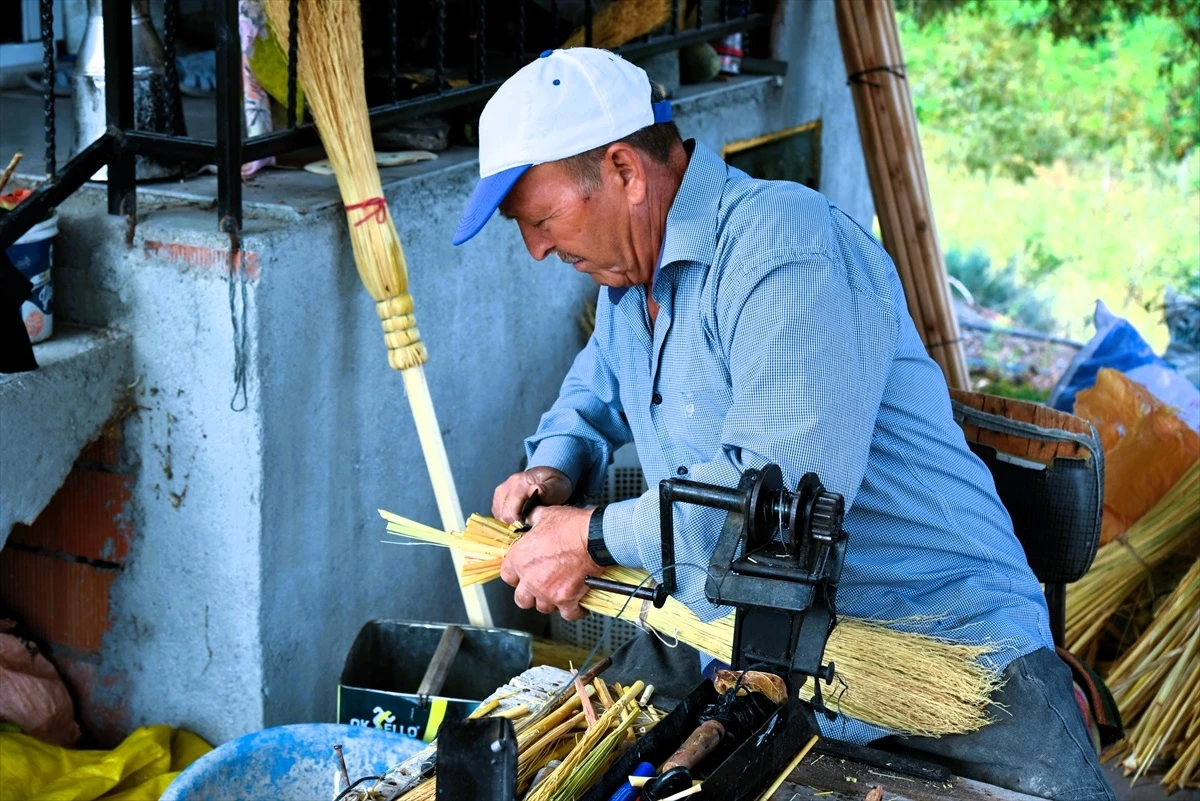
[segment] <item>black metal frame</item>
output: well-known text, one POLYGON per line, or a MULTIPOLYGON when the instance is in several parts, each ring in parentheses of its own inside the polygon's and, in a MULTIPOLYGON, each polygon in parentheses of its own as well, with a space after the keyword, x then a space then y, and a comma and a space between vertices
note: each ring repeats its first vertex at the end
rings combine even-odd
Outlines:
MULTIPOLYGON (((103 0, 107 132, 72 158, 59 172, 54 165, 54 134, 53 59, 46 55, 43 82, 47 152, 47 181, 0 222, 0 251, 9 246, 87 181, 101 167, 107 165, 108 210, 112 214, 132 217, 136 212, 135 160, 139 156, 217 164, 217 210, 220 229, 230 234, 240 230, 242 222, 241 165, 319 143, 315 127, 296 118, 296 90, 297 12, 299 0, 290 1, 290 19, 287 128, 247 139, 242 136, 243 100, 237 0, 224 0, 216 22, 216 141, 134 130, 131 20, 128 0, 103 0)), ((369 110, 373 127, 487 101, 507 77, 488 72, 484 26, 488 12, 488 0, 476 0, 474 25, 469 34, 474 46, 471 73, 474 84, 446 90, 444 57, 446 0, 437 0, 435 84, 439 90, 434 95, 398 100, 398 0, 389 0, 391 103, 369 110)), ((673 0, 668 34, 644 37, 617 50, 626 58, 639 59, 686 46, 770 26, 771 14, 750 12, 734 16, 727 0, 720 3, 721 20, 706 25, 698 12, 696 28, 678 28, 679 0, 673 0)), ((169 74, 174 72, 175 28, 178 2, 165 3, 164 48, 169 74)), ((518 62, 525 61, 525 0, 491 0, 493 5, 516 5, 518 62)), ((48 55, 53 50, 52 0, 41 0, 43 48, 48 55)), ((558 2, 550 0, 554 47, 559 41, 558 2)), ((585 42, 592 43, 592 1, 585 3, 585 42)))

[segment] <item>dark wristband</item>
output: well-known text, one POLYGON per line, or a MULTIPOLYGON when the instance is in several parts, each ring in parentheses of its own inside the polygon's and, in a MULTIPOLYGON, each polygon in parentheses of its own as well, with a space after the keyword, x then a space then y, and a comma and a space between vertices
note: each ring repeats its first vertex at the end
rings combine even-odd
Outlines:
POLYGON ((589 556, 598 566, 605 567, 615 566, 618 564, 605 545, 602 520, 605 506, 598 506, 593 511, 589 521, 588 530, 587 552, 589 556))

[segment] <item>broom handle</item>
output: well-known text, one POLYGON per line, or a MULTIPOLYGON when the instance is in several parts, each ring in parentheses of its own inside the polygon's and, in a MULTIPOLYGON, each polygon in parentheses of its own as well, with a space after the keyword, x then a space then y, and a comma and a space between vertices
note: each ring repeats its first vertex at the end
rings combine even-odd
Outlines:
MULTIPOLYGON (((454 480, 422 365, 418 365, 401 371, 421 446, 434 491, 443 529, 447 531, 464 531, 466 526, 454 480)), ((493 619, 482 584, 460 587, 470 625, 478 627, 493 627, 493 619)), ((461 582, 463 561, 459 550, 452 548, 451 553, 456 574, 461 582)))

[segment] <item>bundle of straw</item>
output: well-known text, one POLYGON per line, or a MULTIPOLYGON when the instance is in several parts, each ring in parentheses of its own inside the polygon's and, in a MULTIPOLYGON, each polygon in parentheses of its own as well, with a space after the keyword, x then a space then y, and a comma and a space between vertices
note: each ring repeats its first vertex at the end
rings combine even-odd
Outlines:
MULTIPOLYGON (((950 642, 928 636, 894 630, 879 623, 842 617, 827 643, 826 658, 834 662, 840 681, 835 681, 836 692, 826 701, 851 717, 911 735, 934 736, 975 731, 990 722, 986 712, 990 697, 1000 684, 999 676, 978 661, 991 648, 950 642)), ((631 603, 623 596, 590 589, 581 602, 585 609, 610 617, 617 616, 679 640, 728 662, 732 657, 733 620, 731 615, 706 624, 700 621, 691 610, 671 597, 660 610, 647 603, 631 603)), ((518 534, 495 520, 473 515, 462 534, 443 532, 381 510, 388 532, 463 551, 463 582, 487 582, 499 576, 500 562, 518 534)), ((620 567, 607 569, 602 577, 638 586, 648 577, 644 571, 620 567)), ((810 697, 810 684, 805 689, 805 697, 810 697)))
MULTIPOLYGON (((612 0, 593 16, 591 47, 605 49, 614 49, 636 38, 649 33, 665 25, 670 19, 671 3, 667 0, 612 0)), ((564 43, 563 48, 583 46, 586 41, 586 29, 580 26, 564 43)))
POLYGON ((1175 757, 1175 763, 1161 780, 1170 790, 1200 785, 1200 560, 1197 560, 1136 642, 1111 668, 1106 680, 1128 728, 1126 738, 1109 756, 1127 754, 1122 764, 1135 782, 1158 757, 1175 757))
POLYGON ((1102 633, 1107 623, 1134 591, 1146 581, 1151 571, 1191 542, 1200 534, 1200 505, 1195 501, 1200 495, 1200 461, 1196 461, 1157 504, 1116 540, 1101 547, 1090 570, 1067 590, 1066 648, 1080 654, 1102 633))
MULTIPOLYGON (((422 364, 427 361, 427 352, 416 327, 404 253, 385 199, 375 160, 364 84, 362 27, 359 3, 346 0, 301 0, 297 10, 298 61, 297 72, 319 134, 334 171, 348 218, 351 243, 359 276, 375 303, 384 333, 390 367, 401 372, 443 525, 449 529, 461 529, 465 523, 422 364)), ((289 0, 264 0, 263 6, 278 41, 290 41, 289 0)), ((462 592, 471 625, 491 626, 491 614, 481 590, 462 592)))
POLYGON ((933 219, 932 208, 909 87, 903 73, 904 63, 892 0, 836 0, 837 25, 847 72, 850 78, 870 184, 875 198, 884 246, 893 259, 905 291, 909 312, 930 356, 940 365, 951 388, 969 389, 968 374, 957 321, 950 300, 948 278, 933 219))

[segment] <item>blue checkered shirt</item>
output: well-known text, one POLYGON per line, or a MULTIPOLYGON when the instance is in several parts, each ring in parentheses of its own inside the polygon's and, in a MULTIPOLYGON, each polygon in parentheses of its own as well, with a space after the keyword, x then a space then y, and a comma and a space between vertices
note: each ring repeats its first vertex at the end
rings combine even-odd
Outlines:
MULTIPOLYGON (((650 489, 640 497, 608 505, 603 520, 605 543, 619 564, 644 568, 662 579, 657 483, 672 475, 732 488, 745 469, 777 462, 791 487, 809 470, 845 498, 848 545, 837 600, 839 615, 889 621, 902 628, 997 648, 985 661, 1000 671, 1013 659, 1052 644, 1045 601, 985 465, 970 452, 955 421, 941 370, 927 355, 909 314, 894 263, 878 243, 819 193, 794 183, 753 180, 698 142, 667 220, 665 239, 652 292, 661 309, 651 327, 644 288, 599 291, 594 333, 566 376, 559 397, 526 444, 530 465, 556 467, 591 494, 598 493, 614 449, 633 439, 650 489)), ((688 504, 675 505, 676 561, 706 567, 725 513, 688 504)), ((707 622, 730 612, 705 600, 703 569, 680 567, 676 597, 707 622)), ((891 732, 841 715, 835 722, 821 721, 826 736, 863 744, 891 732)))

